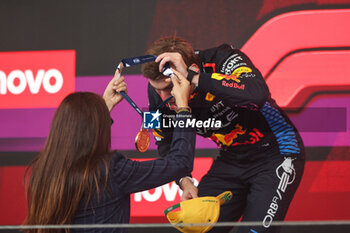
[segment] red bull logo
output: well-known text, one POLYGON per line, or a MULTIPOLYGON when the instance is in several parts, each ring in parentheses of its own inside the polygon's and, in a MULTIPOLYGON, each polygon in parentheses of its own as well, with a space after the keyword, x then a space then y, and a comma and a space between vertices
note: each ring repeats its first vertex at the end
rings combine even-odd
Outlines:
POLYGON ((214 141, 217 141, 215 142, 220 143, 226 146, 230 146, 233 142, 238 136, 238 135, 242 135, 246 133, 246 130, 243 130, 243 128, 241 125, 237 124, 236 124, 234 129, 229 133, 225 135, 221 134, 215 134, 214 132, 210 138, 211 139, 214 141))
POLYGON ((246 133, 247 129, 243 130, 243 127, 238 124, 236 124, 235 129, 230 132, 230 133, 225 135, 221 134, 217 134, 213 133, 210 137, 210 139, 216 142, 219 146, 220 148, 222 145, 229 146, 236 146, 250 144, 256 144, 254 143, 261 141, 259 140, 265 136, 259 131, 259 130, 255 128, 250 132, 249 133, 250 138, 242 142, 234 142, 234 140, 238 138, 238 135, 242 135, 246 133))
POLYGON ((213 73, 211 77, 213 79, 219 80, 220 81, 224 79, 228 81, 231 80, 236 82, 239 83, 241 82, 237 77, 236 75, 226 75, 217 73, 213 73))
POLYGON ((240 85, 236 83, 232 82, 226 82, 224 79, 222 82, 222 86, 233 88, 240 89, 240 90, 244 90, 245 88, 245 84, 242 84, 240 85))

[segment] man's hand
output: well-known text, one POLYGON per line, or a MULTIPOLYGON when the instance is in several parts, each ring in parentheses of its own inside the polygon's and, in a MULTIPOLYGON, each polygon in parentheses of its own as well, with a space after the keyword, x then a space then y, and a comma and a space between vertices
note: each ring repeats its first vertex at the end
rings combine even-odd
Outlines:
POLYGON ((162 72, 164 65, 168 62, 170 65, 170 67, 176 70, 181 73, 184 77, 187 77, 188 74, 187 69, 188 68, 183 59, 180 53, 176 52, 168 52, 160 54, 156 59, 155 62, 159 63, 159 71, 162 72))
POLYGON ((180 187, 183 191, 182 198, 181 196, 181 201, 189 200, 190 199, 197 198, 198 196, 198 191, 197 187, 193 184, 191 180, 185 177, 181 180, 180 187))
POLYGON ((109 83, 105 89, 103 97, 110 112, 111 112, 114 107, 123 99, 122 95, 119 93, 122 91, 127 92, 126 84, 124 80, 124 77, 120 77, 121 71, 123 67, 122 63, 120 63, 120 70, 119 68, 117 69, 113 78, 109 83))

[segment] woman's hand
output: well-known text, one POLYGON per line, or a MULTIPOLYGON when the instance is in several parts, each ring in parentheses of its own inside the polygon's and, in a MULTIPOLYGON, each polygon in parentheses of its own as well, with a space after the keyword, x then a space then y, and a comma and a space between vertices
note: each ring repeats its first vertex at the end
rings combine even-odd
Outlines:
POLYGON ((175 73, 171 75, 171 80, 173 84, 173 87, 171 93, 175 98, 176 104, 178 108, 183 107, 188 107, 188 101, 191 87, 189 81, 179 72, 173 69, 171 70, 175 73))
POLYGON ((119 93, 122 91, 127 92, 126 84, 124 80, 124 77, 120 77, 121 72, 123 67, 122 63, 120 63, 120 70, 119 68, 117 69, 113 78, 109 83, 106 88, 104 92, 103 97, 110 112, 111 112, 116 105, 123 99, 122 95, 119 93))

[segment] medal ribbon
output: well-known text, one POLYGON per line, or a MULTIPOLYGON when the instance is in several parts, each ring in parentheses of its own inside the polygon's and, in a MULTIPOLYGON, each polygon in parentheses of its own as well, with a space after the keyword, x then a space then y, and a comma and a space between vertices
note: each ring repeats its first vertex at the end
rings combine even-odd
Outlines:
MULTIPOLYGON (((151 55, 142 55, 144 56, 131 57, 122 59, 121 62, 122 63, 124 67, 128 67, 154 61, 156 60, 157 56, 151 55)), ((123 97, 136 111, 142 118, 143 116, 143 112, 131 98, 123 91, 119 92, 123 97)), ((168 63, 166 63, 163 69, 163 75, 168 76, 170 77, 173 72, 172 72, 168 63)), ((170 96, 160 104, 157 108, 158 109, 164 106, 173 96, 170 96)), ((119 64, 117 68, 120 71, 120 64, 119 64)), ((120 72, 117 78, 118 80, 120 77, 120 72)))

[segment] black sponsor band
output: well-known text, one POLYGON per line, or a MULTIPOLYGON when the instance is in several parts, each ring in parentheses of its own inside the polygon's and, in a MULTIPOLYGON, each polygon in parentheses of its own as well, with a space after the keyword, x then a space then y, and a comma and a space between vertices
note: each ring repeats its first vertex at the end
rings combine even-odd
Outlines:
MULTIPOLYGON (((342 146, 340 147, 305 147, 306 155, 306 160, 309 161, 350 161, 350 146, 342 146)), ((7 166, 24 166, 29 165, 32 160, 37 156, 38 152, 0 152, 0 167, 7 166)), ((118 151, 130 158, 157 158, 158 154, 157 150, 150 150, 144 153, 141 153, 135 150, 124 150, 122 151, 118 151)), ((209 157, 216 158, 219 154, 219 149, 197 149, 195 153, 196 157, 209 157)))

